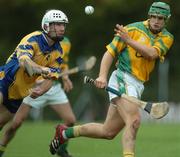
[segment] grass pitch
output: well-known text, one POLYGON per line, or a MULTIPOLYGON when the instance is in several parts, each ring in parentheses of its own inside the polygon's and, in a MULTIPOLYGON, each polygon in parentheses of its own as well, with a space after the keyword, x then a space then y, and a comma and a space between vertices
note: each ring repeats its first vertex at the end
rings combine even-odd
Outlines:
MULTIPOLYGON (((152 123, 148 124, 143 124, 140 129, 137 138, 136 153, 136 157, 179 157, 180 151, 180 124, 159 124, 152 123)), ((48 150, 48 146, 50 141, 53 136, 54 132, 54 126, 59 122, 25 122, 23 126, 20 128, 12 142, 9 145, 3 157, 52 157, 48 150)), ((72 141, 69 144, 69 150, 74 157, 122 157, 121 138, 121 133, 115 139, 110 141, 106 140, 98 140, 87 138, 82 137, 70 140, 72 141)))

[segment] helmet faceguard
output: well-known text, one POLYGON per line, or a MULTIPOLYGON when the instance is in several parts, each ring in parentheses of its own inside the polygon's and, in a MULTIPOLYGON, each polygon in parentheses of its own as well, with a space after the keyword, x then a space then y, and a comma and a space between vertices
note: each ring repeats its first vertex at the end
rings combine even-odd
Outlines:
POLYGON ((49 32, 49 24, 55 22, 63 23, 66 24, 68 23, 68 19, 67 17, 62 11, 53 9, 54 10, 51 10, 47 11, 43 17, 41 24, 41 26, 44 32, 47 33, 49 32))
POLYGON ((162 16, 166 19, 169 19, 171 15, 170 10, 170 6, 167 4, 163 2, 154 2, 151 6, 149 10, 148 15, 152 16, 150 15, 162 16))

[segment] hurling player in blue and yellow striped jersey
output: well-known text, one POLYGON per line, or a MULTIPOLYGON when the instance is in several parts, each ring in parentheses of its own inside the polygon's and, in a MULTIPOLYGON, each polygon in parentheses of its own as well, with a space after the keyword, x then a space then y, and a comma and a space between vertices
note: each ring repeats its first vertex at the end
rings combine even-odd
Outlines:
MULTIPOLYGON (((27 117, 32 107, 36 109, 39 109, 44 107, 48 105, 51 108, 56 112, 59 117, 59 118, 63 120, 65 125, 68 126, 73 126, 76 120, 75 116, 72 110, 71 105, 65 92, 65 91, 68 92, 73 89, 73 85, 71 81, 68 76, 69 75, 66 75, 62 76, 62 86, 59 80, 54 80, 50 89, 41 96, 35 99, 31 98, 31 96, 29 95, 23 99, 23 101, 13 119, 12 123, 8 126, 6 130, 0 141, 0 144, 3 145, 4 151, 2 152, 5 152, 5 150, 10 142, 14 136, 13 136, 22 124, 27 117)), ((71 48, 71 44, 70 40, 66 37, 65 36, 61 42, 60 42, 63 52, 63 57, 62 55, 63 61, 61 67, 62 71, 66 71, 68 69, 69 53, 71 48)), ((57 152, 57 156, 65 157, 69 157, 71 156, 68 151, 67 148, 67 143, 65 143, 65 144, 61 146, 57 152)), ((37 78, 35 86, 40 86, 44 79, 41 76, 37 78)))
MULTIPOLYGON (((115 89, 120 91, 121 93, 125 93, 129 96, 135 97, 140 99, 142 93, 144 89, 144 82, 149 81, 149 76, 154 67, 155 63, 157 59, 164 60, 166 54, 172 45, 173 43, 173 38, 172 34, 167 31, 165 27, 166 23, 170 16, 170 8, 168 4, 161 2, 154 2, 151 6, 148 13, 149 17, 147 21, 138 22, 130 24, 124 27, 121 25, 116 25, 115 31, 116 35, 110 44, 106 46, 107 50, 102 59, 98 78, 95 81, 95 85, 99 88, 103 88, 107 86, 107 85, 115 89), (107 81, 108 74, 114 58, 117 58, 117 69, 112 73, 108 84, 107 81)), ((60 137, 58 143, 55 137, 50 144, 51 152, 52 152, 57 150, 57 146, 68 140, 69 138, 73 138, 81 136, 96 138, 113 139, 123 128, 122 141, 123 153, 123 157, 134 157, 135 151, 135 142, 138 129, 140 126, 140 114, 138 106, 127 100, 111 93, 109 93, 110 103, 109 110, 107 114, 107 118, 103 124, 97 123, 89 123, 84 125, 76 126, 70 128, 66 128, 62 125, 58 125, 56 129, 56 137, 60 137)))
MULTIPOLYGON (((45 14, 42 20, 42 26, 43 32, 39 31, 36 31, 25 36, 20 42, 16 48, 14 52, 8 59, 5 65, 0 67, 0 129, 11 119, 18 109, 22 102, 23 98, 29 95, 29 91, 32 87, 31 94, 31 98, 36 98, 40 96, 48 90, 52 86, 52 81, 47 79, 44 80, 41 86, 36 87, 38 88, 33 88, 34 83, 38 76, 36 73, 40 73, 47 74, 49 73, 56 76, 60 73, 63 53, 62 48, 60 42, 63 38, 65 32, 66 24, 68 23, 68 19, 66 15, 62 11, 58 10, 48 10, 45 14), (33 69, 33 73, 29 73, 29 69, 27 69, 27 64, 33 69)), ((0 150, 4 150, 1 146, 0 150)))

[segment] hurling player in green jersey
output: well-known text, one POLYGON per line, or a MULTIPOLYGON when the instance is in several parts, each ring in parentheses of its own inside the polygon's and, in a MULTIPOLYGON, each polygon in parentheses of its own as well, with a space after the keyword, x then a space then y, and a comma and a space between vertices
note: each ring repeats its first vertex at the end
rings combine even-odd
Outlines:
MULTIPOLYGON (((103 88, 108 85, 122 93, 125 93, 129 96, 135 97, 140 99, 144 88, 144 82, 149 81, 149 76, 155 65, 155 61, 159 59, 163 62, 166 54, 172 45, 173 43, 173 37, 171 33, 169 33, 165 27, 170 17, 170 8, 168 4, 161 2, 154 2, 151 6, 148 13, 148 20, 130 24, 124 27, 121 25, 117 24, 115 30, 116 35, 109 45, 106 46, 107 50, 104 55, 101 62, 99 75, 94 84, 99 88, 103 88), (109 84, 107 80, 108 74, 114 58, 118 58, 117 67, 110 76, 109 84)), ((123 157, 135 157, 135 144, 137 132, 141 121, 139 109, 137 105, 125 99, 111 93, 109 93, 110 104, 106 119, 104 123, 88 123, 83 125, 71 127, 68 128, 62 125, 58 125, 56 128, 55 138, 51 141, 50 148, 51 153, 54 154, 59 146, 69 139, 81 136, 89 137, 93 138, 112 139, 123 129, 122 139, 123 157)))

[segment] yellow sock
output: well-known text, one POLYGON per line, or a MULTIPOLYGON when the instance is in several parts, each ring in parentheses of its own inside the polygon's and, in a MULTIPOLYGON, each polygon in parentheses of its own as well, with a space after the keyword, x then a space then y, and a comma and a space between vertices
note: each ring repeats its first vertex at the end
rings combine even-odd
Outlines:
POLYGON ((123 157, 134 157, 134 152, 126 151, 123 152, 123 157))
POLYGON ((76 125, 78 126, 74 126, 73 129, 74 133, 74 137, 76 137, 80 136, 80 131, 79 130, 81 126, 82 125, 76 125))

